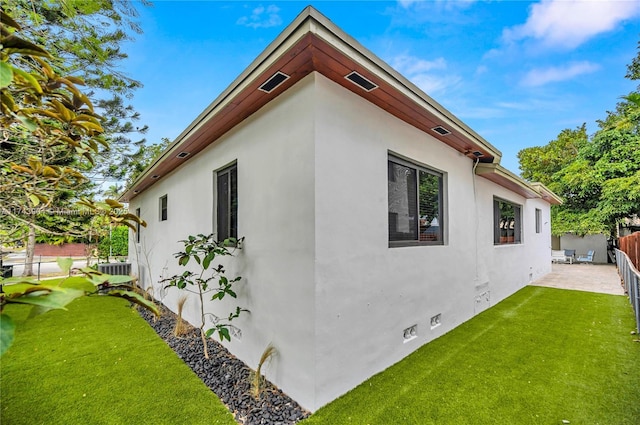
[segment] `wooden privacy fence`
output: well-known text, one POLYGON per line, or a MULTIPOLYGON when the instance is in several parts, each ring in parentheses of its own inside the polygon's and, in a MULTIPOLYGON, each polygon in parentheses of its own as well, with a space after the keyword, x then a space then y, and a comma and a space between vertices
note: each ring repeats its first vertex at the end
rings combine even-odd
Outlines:
POLYGON ((636 232, 632 234, 621 238, 619 238, 619 249, 627 254, 631 262, 637 270, 640 270, 640 232, 636 232))

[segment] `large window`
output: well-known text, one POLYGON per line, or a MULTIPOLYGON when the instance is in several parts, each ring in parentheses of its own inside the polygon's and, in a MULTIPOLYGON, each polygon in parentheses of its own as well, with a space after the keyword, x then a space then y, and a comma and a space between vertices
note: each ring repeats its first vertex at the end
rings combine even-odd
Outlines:
POLYGON ((168 202, 167 195, 165 195, 159 198, 159 217, 160 221, 166 221, 168 216, 168 202))
POLYGON ((494 198, 494 244, 518 244, 522 242, 521 229, 521 206, 501 199, 494 198))
POLYGON ((237 190, 237 165, 235 164, 217 172, 217 240, 222 241, 228 238, 237 238, 237 209, 238 205, 237 190))
POLYGON ((443 228, 444 224, 443 209, 443 174, 393 156, 389 156, 388 163, 388 225, 390 246, 403 246, 417 244, 443 244, 443 228))

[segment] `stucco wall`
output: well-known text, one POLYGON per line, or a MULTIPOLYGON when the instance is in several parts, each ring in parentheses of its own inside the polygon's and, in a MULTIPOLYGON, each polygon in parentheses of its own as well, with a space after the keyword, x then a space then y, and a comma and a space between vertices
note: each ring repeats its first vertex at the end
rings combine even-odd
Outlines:
POLYGON ((483 178, 473 176, 473 161, 428 135, 395 118, 323 77, 318 75, 316 142, 316 351, 317 389, 315 407, 321 406, 404 357, 422 345, 434 339, 521 288, 536 277, 550 271, 549 206, 544 202, 531 202, 483 178), (445 213, 445 245, 388 248, 387 162, 389 151, 444 172, 446 192, 445 213), (495 195, 523 205, 524 242, 519 245, 493 246, 493 199, 495 195), (535 236, 535 207, 543 209, 544 232, 535 236), (418 324, 418 338, 403 343, 403 329, 418 324), (432 329, 430 318, 441 313, 441 325, 432 329))
MULTIPOLYGON (((450 330, 550 270, 549 208, 545 202, 526 200, 480 177, 473 176, 473 161, 318 74, 312 73, 197 156, 132 201, 130 211, 140 207, 149 227, 142 230, 140 245, 131 238, 131 253, 139 252, 138 261, 143 267, 149 257, 152 281, 180 272, 172 255, 182 247, 176 242, 191 234, 213 232, 213 172, 236 160, 238 164, 238 235, 247 237, 243 248, 230 263, 229 272, 242 275, 238 304, 252 311, 238 322, 243 338, 227 344, 231 351, 254 368, 268 342, 275 344, 279 354, 266 369, 267 377, 309 410, 318 408, 437 337, 450 330), (439 170, 445 174, 445 245, 388 248, 387 162, 389 151, 439 170), (513 246, 493 246, 493 196, 504 198, 523 205, 524 244, 513 246), (544 233, 532 236, 535 207, 543 209, 544 233), (168 221, 158 221, 158 198, 168 194, 168 221), (403 329, 417 324, 418 337, 403 343, 403 329), (441 314, 441 325, 431 329, 430 317, 441 314)), ((155 292, 173 310, 180 291, 155 292)), ((186 318, 193 324, 200 323, 192 299, 186 318)), ((235 304, 211 304, 207 308, 222 314, 235 304)))
MULTIPOLYGON (((188 165, 163 178, 151 188, 131 201, 130 210, 141 207, 142 217, 150 223, 142 232, 139 246, 130 238, 131 252, 140 247, 139 261, 144 265, 146 249, 150 260, 153 281, 181 272, 172 254, 183 248, 176 242, 190 235, 214 232, 213 187, 213 172, 237 160, 238 180, 238 234, 246 238, 243 248, 228 263, 228 276, 241 275, 238 300, 208 302, 207 310, 225 317, 237 304, 252 311, 234 322, 242 331, 242 341, 235 339, 226 344, 231 351, 254 369, 262 352, 271 341, 278 350, 278 355, 263 369, 269 378, 305 406, 313 406, 311 399, 314 392, 313 341, 314 222, 313 171, 313 105, 309 100, 313 92, 312 80, 306 79, 280 96, 204 151, 189 160, 188 165), (160 222, 158 218, 158 198, 168 194, 168 221, 160 222)), ((165 292, 156 290, 156 295, 175 312, 176 301, 183 292, 173 288, 165 292)), ((196 302, 194 297, 188 301, 186 312, 188 321, 196 326, 200 323, 196 302)))

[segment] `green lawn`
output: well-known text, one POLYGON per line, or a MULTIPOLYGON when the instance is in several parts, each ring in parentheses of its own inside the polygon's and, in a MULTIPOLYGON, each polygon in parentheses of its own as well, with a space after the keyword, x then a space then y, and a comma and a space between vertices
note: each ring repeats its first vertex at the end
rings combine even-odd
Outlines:
MULTIPOLYGON (((572 424, 635 425, 640 424, 640 345, 629 332, 635 327, 630 306, 626 297, 535 287, 527 287, 498 305, 431 343, 317 412, 302 424, 383 424, 562 424, 565 419, 572 424)), ((56 311, 20 323, 15 344, 1 360, 1 424, 234 424, 232 417, 218 400, 128 305, 125 301, 108 297, 90 297, 75 301, 68 312, 56 311)), ((24 320, 27 310, 10 306, 15 319, 24 320)))
POLYGON ((57 425, 142 424, 236 424, 232 416, 221 402, 154 332, 124 300, 111 297, 84 297, 73 302, 67 311, 52 311, 25 321, 28 311, 24 306, 10 305, 5 309, 19 323, 15 343, 1 359, 0 404, 0 423, 15 425, 53 424, 57 425))
POLYGON ((397 364, 368 380, 344 396, 321 409, 302 424, 306 425, 325 424, 518 424, 570 424, 640 425, 640 345, 630 333, 636 327, 627 297, 536 287, 526 287, 505 301, 422 348, 397 364))

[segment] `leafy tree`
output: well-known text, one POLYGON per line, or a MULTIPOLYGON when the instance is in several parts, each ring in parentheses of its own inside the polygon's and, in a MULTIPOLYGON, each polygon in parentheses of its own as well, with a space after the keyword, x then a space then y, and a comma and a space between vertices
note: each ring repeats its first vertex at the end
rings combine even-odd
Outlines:
POLYGON ((552 177, 556 173, 575 160, 581 147, 588 143, 588 137, 586 129, 586 123, 574 130, 566 129, 561 132, 556 139, 550 142, 546 146, 533 147, 521 150, 518 155, 522 177, 527 180, 540 182, 544 184, 554 191, 558 190, 552 177))
POLYGON ((126 186, 130 187, 137 177, 141 175, 145 170, 153 161, 156 158, 172 143, 168 138, 162 138, 159 143, 145 144, 138 146, 138 151, 132 155, 129 156, 129 161, 127 164, 126 186))
MULTIPOLYGON (((23 125, 11 125, 3 135, 0 165, 5 170, 0 185, 0 202, 4 207, 3 233, 7 238, 6 243, 27 238, 27 264, 31 263, 35 238, 57 242, 81 235, 88 220, 86 215, 76 214, 59 217, 54 212, 78 210, 73 203, 83 196, 90 198, 95 190, 88 178, 106 174, 121 179, 127 169, 127 156, 135 148, 127 136, 135 131, 144 132, 146 127, 136 127, 131 123, 139 118, 133 108, 124 104, 123 97, 129 97, 141 84, 118 71, 118 62, 127 57, 119 45, 141 31, 135 20, 137 13, 131 1, 89 1, 76 0, 35 2, 28 0, 2 0, 3 115, 13 111, 12 123, 19 122, 23 125), (16 20, 22 22, 20 38, 12 32, 17 26, 16 20), (86 85, 89 91, 81 94, 77 85, 86 85), (36 96, 21 97, 26 90, 36 96), (34 131, 34 125, 40 125, 40 131, 34 131), (38 108, 44 103, 52 108, 38 108)), ((86 201, 86 207, 109 209, 109 204, 96 204, 86 201)), ((31 274, 28 266, 24 273, 31 274)))
MULTIPOLYGON (((45 49, 17 35, 22 27, 1 9, 0 43, 3 47, 0 53, 0 123, 2 127, 0 165, 0 188, 3 235, 13 236, 18 231, 6 226, 8 222, 22 224, 29 228, 29 243, 34 242, 36 229, 51 233, 32 218, 34 214, 24 214, 24 209, 43 206, 50 207, 63 190, 69 190, 87 180, 83 173, 86 163, 91 164, 99 144, 108 145, 103 138, 103 129, 88 97, 76 87, 84 83, 79 78, 60 75, 49 62, 53 58, 45 49)), ((126 276, 110 276, 86 269, 85 278, 79 287, 71 288, 19 278, 0 279, 0 356, 4 353, 13 342, 15 324, 3 308, 9 304, 24 304, 33 306, 32 314, 39 314, 52 309, 62 309, 74 299, 89 293, 96 293, 99 287, 123 283, 131 279, 126 276)), ((130 214, 120 214, 112 209, 123 207, 114 200, 99 204, 83 199, 83 208, 102 213, 112 221, 135 228, 134 223, 145 224, 140 219, 130 214)), ((118 288, 109 291, 108 295, 122 297, 158 313, 156 306, 133 291, 118 288)), ((72 262, 68 259, 59 261, 60 268, 69 272, 72 262)))
MULTIPOLYGON (((618 223, 625 218, 640 215, 640 93, 632 92, 616 105, 615 111, 607 112, 606 118, 599 122, 599 130, 589 138, 584 125, 576 130, 563 130, 557 138, 545 146, 524 149, 518 153, 523 179, 542 182, 564 199, 564 205, 552 206, 552 234, 559 235, 570 232, 581 235, 597 233, 615 234, 618 223)), ((627 78, 640 79, 640 54, 629 64, 627 78)))

